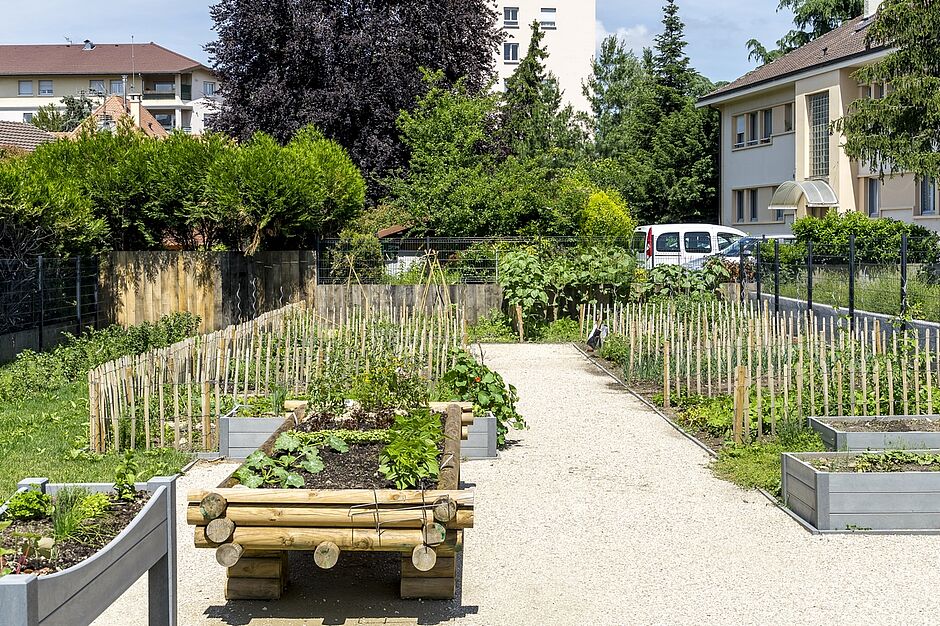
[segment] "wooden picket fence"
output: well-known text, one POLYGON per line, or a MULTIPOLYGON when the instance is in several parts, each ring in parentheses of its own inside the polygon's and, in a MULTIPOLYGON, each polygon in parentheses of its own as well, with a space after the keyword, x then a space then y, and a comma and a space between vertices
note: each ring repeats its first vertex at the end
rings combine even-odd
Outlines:
POLYGON ((381 359, 392 356, 422 367, 422 374, 435 381, 452 365, 453 349, 465 344, 465 322, 461 308, 450 306, 428 313, 405 307, 331 309, 320 313, 300 302, 263 314, 256 319, 135 356, 128 356, 99 366, 88 373, 90 418, 89 437, 94 451, 163 447, 192 451, 209 451, 218 449, 218 422, 225 411, 256 396, 267 396, 275 387, 295 396, 303 396, 317 379, 327 371, 348 376, 359 374, 381 359))
POLYGON ((848 319, 819 318, 811 313, 773 313, 752 303, 714 302, 677 308, 670 304, 632 304, 588 308, 581 326, 586 336, 594 320, 604 319, 612 334, 621 336, 623 375, 628 382, 646 382, 661 386, 665 407, 684 394, 714 396, 727 393, 735 398, 735 439, 746 442, 752 436, 749 416, 753 407, 758 418, 757 433, 763 433, 763 416, 771 420, 771 433, 775 432, 778 418, 803 420, 808 416, 934 415, 940 407, 940 333, 906 331, 884 328, 879 321, 862 320, 852 329, 848 319))

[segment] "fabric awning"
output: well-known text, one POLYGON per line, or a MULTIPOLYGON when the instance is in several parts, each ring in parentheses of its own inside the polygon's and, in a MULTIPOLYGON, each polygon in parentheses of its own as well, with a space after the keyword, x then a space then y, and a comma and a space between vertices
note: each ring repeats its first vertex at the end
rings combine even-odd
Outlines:
POLYGON ((827 182, 819 180, 806 180, 804 181, 787 181, 780 185, 776 191, 769 206, 770 210, 797 210, 801 200, 805 199, 806 207, 819 207, 826 208, 838 206, 838 200, 834 191, 827 182))

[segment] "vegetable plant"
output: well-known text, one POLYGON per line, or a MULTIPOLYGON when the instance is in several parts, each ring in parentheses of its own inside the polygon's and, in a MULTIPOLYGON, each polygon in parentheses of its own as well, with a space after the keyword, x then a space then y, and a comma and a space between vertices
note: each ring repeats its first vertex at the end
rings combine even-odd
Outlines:
POLYGON ((420 409, 398 416, 395 424, 389 431, 389 441, 380 456, 379 472, 387 479, 395 483, 397 488, 406 489, 417 486, 423 481, 437 479, 440 470, 438 460, 438 444, 443 441, 443 430, 440 417, 426 409, 420 409))
POLYGON ((517 389, 512 385, 507 385, 501 375, 479 362, 468 352, 462 350, 455 353, 455 364, 443 377, 444 384, 455 392, 461 401, 472 401, 477 415, 489 410, 497 419, 498 432, 497 439, 498 446, 504 447, 506 443, 506 435, 510 428, 519 429, 527 428, 525 421, 515 408, 518 397, 517 389))
POLYGON ((117 467, 115 472, 114 489, 117 496, 120 500, 130 501, 134 499, 136 495, 136 488, 135 484, 140 470, 132 451, 126 451, 123 460, 117 467))
POLYGON ((21 520, 25 521, 30 520, 40 519, 48 516, 51 510, 51 498, 37 489, 33 488, 15 493, 8 501, 6 511, 4 515, 6 520, 21 520))

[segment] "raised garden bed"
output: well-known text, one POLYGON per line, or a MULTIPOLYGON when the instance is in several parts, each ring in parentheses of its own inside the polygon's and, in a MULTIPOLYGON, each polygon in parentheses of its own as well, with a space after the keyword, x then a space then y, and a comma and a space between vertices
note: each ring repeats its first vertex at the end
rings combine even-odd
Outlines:
MULTIPOLYGON (((135 486, 143 493, 125 505, 113 502, 106 525, 114 531, 123 525, 117 535, 97 551, 83 550, 77 542, 63 542, 60 547, 66 554, 58 554, 52 545, 52 554, 28 554, 15 558, 14 573, 0 577, 0 624, 7 626, 30 626, 60 624, 77 625, 90 623, 118 598, 144 574, 148 572, 149 621, 151 625, 174 625, 177 616, 176 585, 175 477, 159 477, 135 486)), ((46 479, 32 478, 20 482, 18 492, 36 489, 55 498, 67 487, 80 488, 92 493, 109 493, 115 485, 102 483, 66 485, 49 483, 46 479)), ((44 532, 44 520, 30 522, 35 535, 44 532)))
POLYGON ((837 451, 856 451, 902 449, 940 449, 940 416, 921 416, 917 417, 897 416, 865 417, 854 416, 850 417, 809 418, 810 427, 819 433, 827 448, 837 451))
MULTIPOLYGON (((398 489, 378 472, 378 456, 385 442, 375 440, 375 433, 395 422, 395 414, 376 414, 369 418, 336 422, 327 416, 313 416, 296 426, 287 422, 272 435, 255 456, 215 489, 191 491, 188 495, 187 521, 195 527, 195 547, 215 549, 217 562, 227 568, 226 599, 278 599, 287 585, 286 554, 290 550, 313 552, 313 560, 320 568, 334 567, 344 551, 401 553, 402 568, 401 594, 402 598, 450 599, 456 592, 456 557, 462 546, 462 531, 473 526, 473 492, 459 489, 461 435, 467 407, 451 403, 443 421, 444 438, 439 457, 440 471, 431 489, 398 489), (246 488, 241 482, 252 479, 260 458, 273 457, 292 433, 319 433, 327 430, 361 431, 370 437, 351 437, 347 452, 321 447, 318 456, 324 469, 308 473, 301 462, 289 467, 293 483, 303 488, 246 488)), ((291 454, 302 457, 302 447, 291 454)))
POLYGON ((784 503, 791 511, 818 530, 940 530, 940 456, 940 449, 881 453, 847 452, 805 453, 786 453, 782 455, 782 495, 784 503))

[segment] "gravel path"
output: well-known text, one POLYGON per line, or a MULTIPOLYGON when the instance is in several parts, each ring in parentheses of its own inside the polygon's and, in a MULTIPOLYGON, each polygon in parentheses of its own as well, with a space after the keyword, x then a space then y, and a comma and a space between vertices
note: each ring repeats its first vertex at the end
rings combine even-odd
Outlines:
MULTIPOLYGON (((461 477, 476 488, 476 527, 466 532, 459 602, 405 602, 397 599, 397 564, 391 559, 378 569, 350 556, 331 572, 317 571, 306 554, 292 554, 292 586, 280 602, 225 602, 222 596, 224 570, 214 563, 213 551, 191 548, 191 530, 180 516, 180 624, 470 624, 483 626, 665 624, 933 624, 940 613, 940 596, 931 592, 940 574, 940 536, 812 536, 761 496, 716 479, 708 471, 708 456, 590 364, 571 346, 486 346, 485 361, 519 387, 522 411, 531 426, 497 461, 467 462, 461 477)), ((146 580, 133 588, 95 624, 145 624, 146 580)), ((180 489, 216 485, 233 466, 201 465, 181 480, 180 489)))

